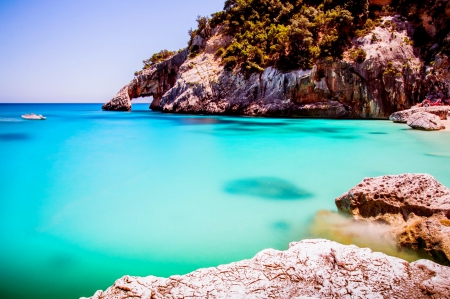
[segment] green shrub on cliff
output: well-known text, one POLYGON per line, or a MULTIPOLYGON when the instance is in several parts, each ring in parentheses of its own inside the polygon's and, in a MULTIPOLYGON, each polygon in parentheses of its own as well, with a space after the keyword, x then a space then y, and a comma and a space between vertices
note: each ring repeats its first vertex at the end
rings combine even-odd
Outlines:
MULTIPOLYGON (((391 6, 384 6, 370 5, 368 0, 226 0, 222 11, 213 14, 209 17, 197 17, 198 28, 189 32, 191 38, 189 46, 190 57, 197 55, 201 49, 191 43, 197 35, 204 39, 209 37, 214 28, 221 27, 224 33, 232 37, 232 41, 228 46, 217 50, 216 55, 222 57, 222 62, 227 69, 238 69, 246 73, 258 72, 271 65, 282 71, 311 68, 317 59, 324 59, 328 61, 341 58, 343 52, 352 46, 352 38, 368 35, 376 26, 381 25, 381 16, 400 14, 407 18, 416 25, 417 29, 412 39, 415 45, 424 49, 437 39, 442 40, 450 29, 450 24, 444 13, 450 9, 450 5, 445 1, 393 0, 391 6), (424 27, 419 26, 425 13, 432 18, 438 18, 436 38, 430 37, 424 27)), ((365 54, 360 51, 354 57, 355 61, 362 62, 365 58, 365 54)), ((439 43, 441 51, 450 51, 449 43, 439 43)), ((385 22, 384 26, 395 32, 395 23, 385 22)), ((425 55, 435 55, 430 52, 424 51, 425 55)), ((372 34, 372 42, 376 41, 376 36, 372 34)))
POLYGON ((133 75, 137 76, 143 73, 141 71, 147 69, 153 65, 163 61, 172 56, 176 54, 181 52, 183 49, 181 49, 177 51, 169 51, 165 49, 164 49, 152 55, 149 59, 143 60, 143 62, 144 66, 143 66, 142 70, 136 71, 133 75))
POLYGON ((164 49, 152 55, 149 59, 143 60, 144 67, 142 68, 145 69, 146 69, 155 64, 159 62, 163 61, 177 53, 176 51, 169 51, 164 49))
POLYGON ((226 0, 223 11, 211 15, 211 19, 202 19, 197 29, 190 32, 191 40, 199 33, 204 38, 206 33, 215 27, 222 26, 225 33, 233 37, 233 41, 225 49, 220 49, 216 54, 222 57, 222 61, 227 69, 239 68, 246 73, 260 71, 269 66, 274 66, 281 70, 286 71, 300 68, 305 69, 311 68, 316 59, 323 57, 340 57, 345 49, 349 44, 356 28, 360 23, 365 21, 368 9, 368 0, 343 1, 339 0, 289 0, 285 1, 277 0, 226 0))
POLYGON ((353 49, 349 50, 349 55, 352 60, 356 62, 361 63, 365 60, 367 55, 365 51, 362 49, 353 49))

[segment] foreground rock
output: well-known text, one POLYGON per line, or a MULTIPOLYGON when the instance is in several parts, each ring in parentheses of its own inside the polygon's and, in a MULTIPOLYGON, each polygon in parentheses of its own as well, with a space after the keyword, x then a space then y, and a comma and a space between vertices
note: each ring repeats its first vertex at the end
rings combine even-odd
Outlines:
POLYGON ((346 246, 326 240, 306 240, 291 244, 288 251, 264 250, 252 259, 213 268, 201 269, 183 276, 173 276, 169 278, 147 277, 133 277, 125 276, 104 292, 98 291, 91 299, 99 299, 139 298, 144 299, 175 298, 287 298, 445 298, 450 298, 450 269, 427 260, 423 260, 412 263, 380 253, 375 253, 368 249, 362 249, 355 246, 346 246))
POLYGON ((442 120, 446 120, 450 107, 448 106, 436 106, 434 107, 416 107, 409 109, 395 112, 389 116, 389 119, 394 122, 402 123, 406 123, 408 118, 412 116, 414 114, 420 112, 433 114, 437 116, 442 120))
POLYGON ((396 239, 398 244, 402 248, 409 248, 429 254, 435 260, 446 265, 450 265, 450 190, 441 184, 428 174, 404 174, 393 176, 386 176, 374 178, 366 178, 362 182, 340 197, 335 200, 339 211, 352 216, 356 220, 386 223, 392 226, 392 233, 396 239))
POLYGON ((433 114, 425 112, 418 112, 410 116, 407 120, 407 125, 413 128, 414 129, 424 130, 428 131, 445 129, 445 126, 441 121, 439 117, 433 114))

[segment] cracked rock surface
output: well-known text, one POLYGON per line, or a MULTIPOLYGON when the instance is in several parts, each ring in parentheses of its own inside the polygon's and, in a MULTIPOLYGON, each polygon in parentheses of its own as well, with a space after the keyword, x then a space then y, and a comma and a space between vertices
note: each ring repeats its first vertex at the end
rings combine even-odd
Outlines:
POLYGON ((252 259, 213 268, 201 269, 186 275, 161 278, 152 276, 144 277, 136 277, 124 276, 105 291, 97 291, 91 299, 117 299, 128 298, 145 299, 180 298, 244 298, 248 299, 265 298, 421 298, 450 298, 450 268, 425 260, 409 263, 403 260, 354 246, 346 246, 330 241, 318 239, 291 243, 289 250, 281 251, 270 249, 260 252, 252 259))

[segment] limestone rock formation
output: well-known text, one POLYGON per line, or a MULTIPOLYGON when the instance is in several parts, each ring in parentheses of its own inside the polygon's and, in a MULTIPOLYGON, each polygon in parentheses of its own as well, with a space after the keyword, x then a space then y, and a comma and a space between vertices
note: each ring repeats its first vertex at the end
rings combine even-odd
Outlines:
POLYGON ((445 129, 445 126, 441 121, 439 117, 433 114, 425 112, 419 112, 411 115, 407 120, 407 125, 415 129, 431 131, 432 130, 438 130, 445 129))
POLYGON ((383 6, 386 5, 390 5, 392 2, 392 0, 370 0, 371 5, 372 4, 381 5, 383 6))
POLYGON ((450 268, 442 266, 426 260, 422 260, 412 263, 380 253, 373 252, 369 249, 362 249, 355 246, 346 246, 326 240, 306 240, 296 243, 291 243, 288 251, 268 249, 259 253, 252 259, 213 268, 201 269, 183 276, 174 276, 167 278, 149 277, 134 277, 126 276, 116 281, 113 286, 103 292, 99 291, 90 299, 108 299, 131 298, 148 299, 191 298, 231 298, 235 299, 278 298, 395 298, 450 298, 450 268))
POLYGON ((428 174, 403 174, 401 175, 366 178, 359 184, 340 197, 336 199, 336 204, 340 212, 351 216, 357 220, 391 224, 393 228, 392 233, 395 237, 399 246, 425 252, 442 264, 450 265, 450 189, 441 184, 428 174))
POLYGON ((153 103, 151 108, 157 108, 163 94, 167 92, 173 85, 177 78, 179 67, 187 60, 187 50, 184 50, 168 59, 145 70, 134 78, 130 83, 125 86, 116 94, 114 98, 109 101, 102 106, 102 110, 127 111, 131 110, 131 99, 140 97, 153 96, 153 103))
POLYGON ((398 111, 390 115, 389 119, 394 122, 401 123, 406 123, 408 118, 415 113, 420 112, 424 112, 433 114, 437 116, 442 120, 446 120, 450 107, 448 106, 433 106, 431 107, 414 107, 410 109, 398 111))
POLYGON ((425 75, 422 62, 413 46, 405 42, 413 32, 412 25, 399 16, 383 17, 383 22, 389 22, 396 25, 396 33, 392 32, 382 24, 367 35, 353 40, 354 49, 363 49, 367 55, 365 61, 357 62, 350 59, 349 53, 344 53, 343 60, 319 60, 311 70, 299 70, 283 73, 271 67, 267 68, 261 73, 254 73, 248 77, 240 72, 225 70, 221 63, 221 58, 215 55, 216 50, 230 43, 231 37, 225 36, 219 28, 215 29, 207 40, 195 41, 201 53, 192 58, 186 57, 187 53, 183 52, 146 70, 127 85, 109 102, 102 107, 106 110, 130 110, 130 98, 153 95, 152 109, 180 113, 229 114, 260 116, 290 116, 348 118, 375 118, 386 119, 392 112, 407 109, 424 98, 423 80, 425 75))

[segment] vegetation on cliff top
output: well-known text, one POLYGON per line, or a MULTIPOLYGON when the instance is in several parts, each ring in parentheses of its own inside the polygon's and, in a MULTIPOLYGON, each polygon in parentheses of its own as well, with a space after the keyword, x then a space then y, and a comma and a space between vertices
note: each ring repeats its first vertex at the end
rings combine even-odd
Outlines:
POLYGON ((155 64, 159 63, 180 52, 183 49, 181 49, 177 51, 170 51, 165 49, 153 54, 150 58, 142 61, 144 65, 142 69, 142 70, 138 71, 135 72, 135 76, 140 74, 144 70, 147 69, 155 64))
MULTIPOLYGON (((197 17, 198 29, 188 31, 191 38, 189 44, 190 57, 197 55, 201 49, 193 42, 197 35, 206 40, 215 27, 222 27, 223 33, 234 38, 227 47, 219 49, 215 55, 222 56, 222 62, 227 69, 239 69, 246 73, 258 72, 269 66, 273 66, 282 71, 288 71, 296 69, 310 69, 318 59, 341 59, 344 51, 352 46, 352 38, 368 34, 379 22, 381 16, 386 15, 399 14, 407 18, 417 27, 413 39, 414 45, 420 48, 424 59, 430 61, 437 50, 450 54, 450 41, 445 41, 450 28, 448 18, 450 7, 448 0, 427 1, 413 0, 393 0, 391 6, 370 5, 370 0, 226 0, 222 11, 213 14, 209 17, 197 17), (430 36, 423 24, 424 15, 434 21, 437 29, 434 35, 430 36), (431 51, 427 50, 438 41, 438 48, 431 51)), ((144 69, 174 54, 175 52, 164 50, 144 61, 144 69)), ((365 52, 354 50, 351 55, 355 61, 362 62, 365 58, 365 52)))
MULTIPOLYGON (((340 57, 345 49, 358 26, 362 26, 367 18, 368 8, 368 2, 355 0, 348 1, 338 0, 323 0, 319 1, 309 0, 289 0, 285 1, 275 0, 226 0, 223 11, 213 14, 212 18, 208 20, 211 27, 223 26, 225 34, 231 35, 233 39, 232 43, 225 49, 221 49, 218 54, 222 56, 225 67, 229 69, 239 67, 246 72, 260 71, 269 66, 274 66, 281 70, 288 71, 294 69, 309 69, 318 58, 331 57, 340 57)), ((197 30, 201 33, 202 27, 197 30)))
MULTIPOLYGON (((269 66, 274 66, 283 71, 287 71, 295 69, 310 69, 317 59, 324 58, 341 58, 344 51, 352 45, 351 39, 356 36, 362 36, 369 33, 379 22, 381 16, 397 14, 403 15, 417 27, 416 32, 412 38, 415 46, 420 47, 423 55, 427 60, 431 59, 429 47, 439 40, 440 50, 448 52, 448 43, 444 40, 450 29, 449 15, 450 7, 448 0, 427 1, 413 0, 393 0, 390 6, 370 5, 370 0, 284 0, 226 0, 223 11, 213 14, 211 18, 203 18, 194 34, 200 34, 218 26, 223 26, 224 32, 233 37, 233 41, 228 47, 221 49, 216 53, 223 58, 223 63, 229 70, 238 67, 245 72, 260 71, 269 66), (422 24, 424 16, 428 17, 436 23, 437 32, 431 37, 422 24)), ((361 62, 365 59, 365 52, 354 52, 356 61, 361 62)))

